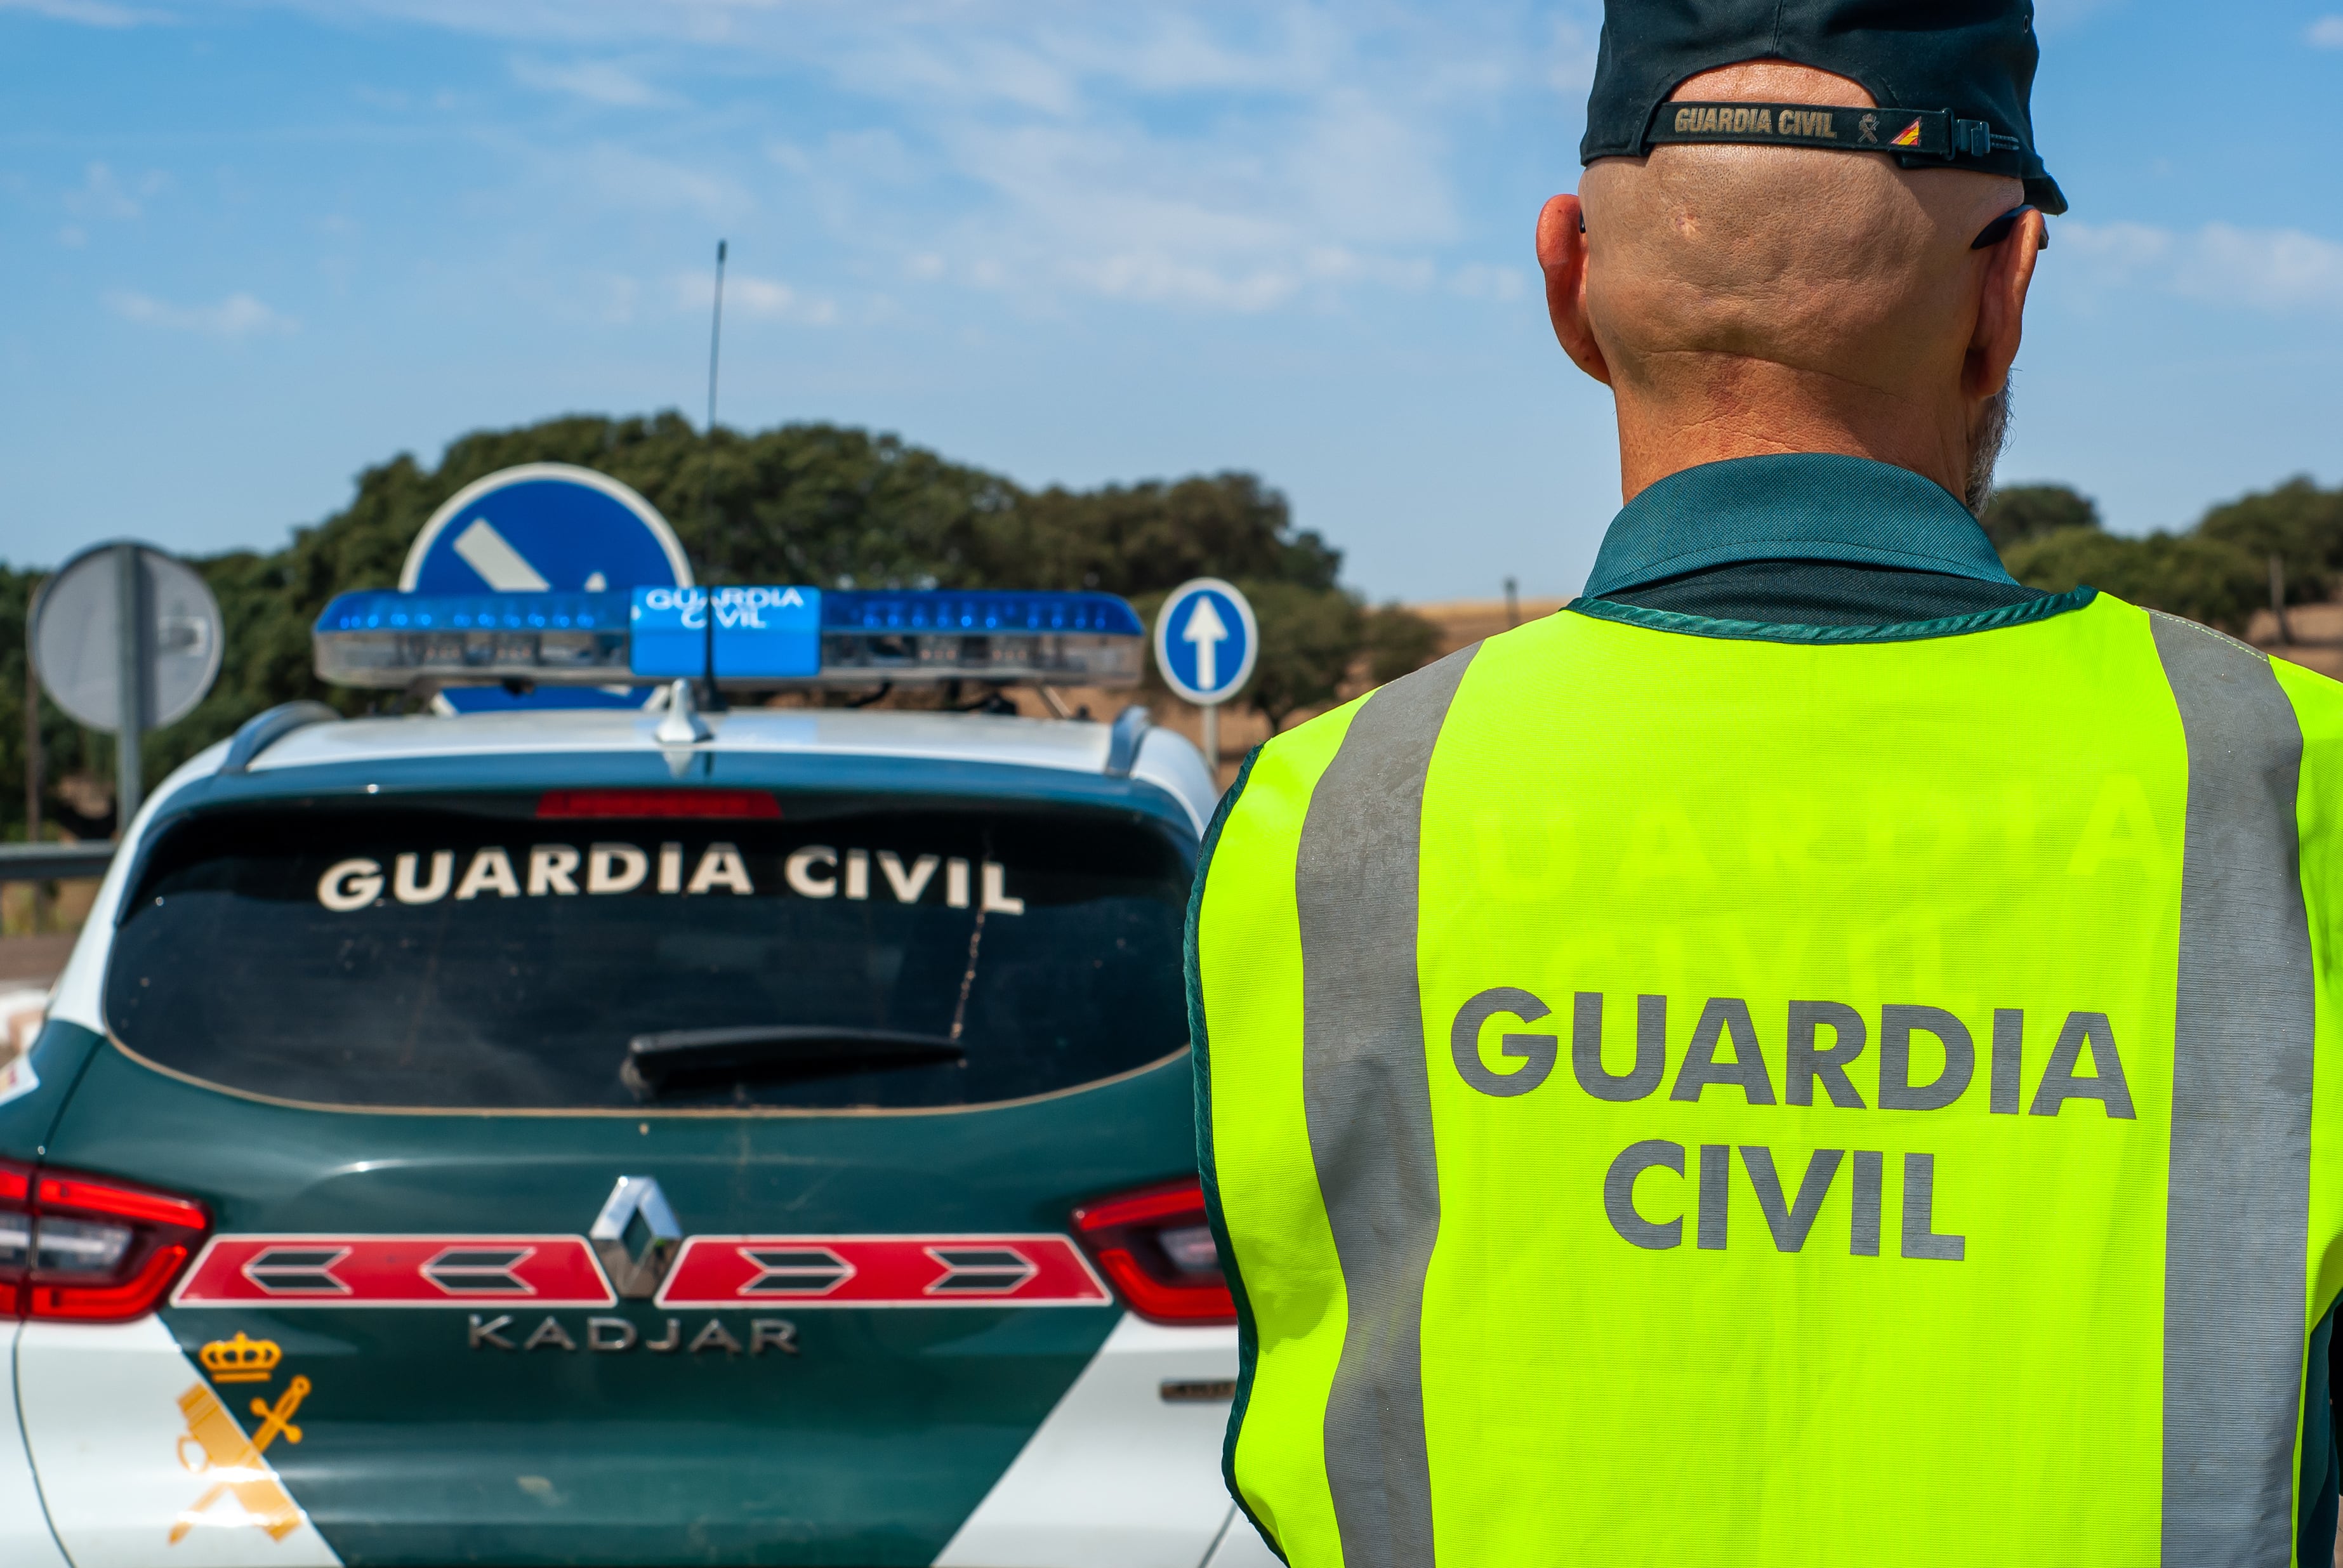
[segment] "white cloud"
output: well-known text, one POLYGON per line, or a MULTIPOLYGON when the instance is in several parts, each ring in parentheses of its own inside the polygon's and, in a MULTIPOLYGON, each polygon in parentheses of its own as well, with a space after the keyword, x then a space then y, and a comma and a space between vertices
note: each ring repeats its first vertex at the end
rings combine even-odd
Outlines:
MULTIPOLYGON (((1496 275, 1456 274, 1465 184, 1486 175, 1459 167, 1455 148, 1504 115, 1543 126, 1590 77, 1600 11, 1591 1, 1454 0, 1442 6, 1338 5, 1324 0, 1177 0, 1125 7, 1032 5, 1030 0, 860 0, 850 5, 756 0, 259 0, 335 18, 355 11, 509 40, 527 51, 510 67, 523 84, 619 107, 655 107, 659 94, 629 59, 658 59, 663 78, 706 67, 812 81, 854 100, 864 129, 764 144, 765 173, 796 182, 786 205, 890 270, 908 257, 950 256, 910 275, 1011 292, 1029 309, 1050 310, 1083 295, 1208 310, 1254 311, 1378 288, 1497 289, 1496 275)), ((574 170, 602 205, 689 213, 723 224, 757 207, 755 176, 725 162, 689 166, 628 148, 544 153, 547 167, 574 170)), ((1568 146, 1558 146, 1556 179, 1568 178, 1568 146)))
POLYGON ((76 218, 126 220, 136 219, 143 210, 142 202, 163 190, 167 183, 166 176, 154 170, 127 184, 105 163, 96 161, 86 166, 83 186, 64 196, 65 208, 76 218))
POLYGON ((1598 38, 1576 23, 1562 18, 1554 24, 1545 79, 1554 91, 1572 97, 1586 93, 1591 88, 1598 55, 1598 38))
POLYGON ((609 274, 589 280, 589 285, 598 296, 598 318, 608 324, 621 325, 634 320, 640 290, 635 278, 624 275, 609 274))
POLYGON ((1462 297, 1505 303, 1522 298, 1528 290, 1525 274, 1520 269, 1481 263, 1472 263, 1458 268, 1448 279, 1448 288, 1462 297))
POLYGON ((1262 35, 1244 39, 1216 38, 1197 17, 1161 8, 1136 8, 1116 20, 1124 25, 1081 35, 1061 24, 1038 34, 1041 53, 1080 78, 1097 78, 1151 95, 1238 92, 1282 95, 1324 80, 1327 65, 1342 49, 1342 36, 1330 19, 1307 8, 1265 9, 1258 18, 1262 35))
POLYGON ((2140 285, 2217 305, 2240 305, 2278 315, 2343 314, 2343 244, 2292 228, 2245 228, 2217 221, 2186 234, 2138 223, 2087 224, 2064 219, 2056 228, 2059 246, 2078 256, 2081 268, 2093 282, 2110 286, 2140 285))
POLYGON ((594 198, 607 206, 658 212, 689 211, 718 220, 749 211, 755 204, 748 193, 732 179, 670 160, 651 156, 610 143, 591 147, 570 166, 594 198))
POLYGON ((2315 20, 2306 30, 2306 41, 2315 47, 2328 49, 2343 48, 2343 15, 2329 15, 2315 20))
POLYGON ((572 95, 604 106, 641 107, 669 103, 669 97, 624 67, 609 61, 581 61, 563 65, 526 58, 517 58, 510 66, 516 80, 524 85, 572 95))
POLYGON ((2211 299, 2235 297, 2268 311, 2288 313, 2307 309, 2343 311, 2343 245, 2295 229, 2247 229, 2213 222, 2197 232, 2177 282, 2183 292, 2211 299))
POLYGON ((117 289, 104 296, 106 307, 126 320, 175 330, 188 331, 235 339, 263 333, 273 334, 295 331, 298 323, 271 308, 248 293, 233 293, 213 306, 177 307, 142 293, 117 289))
MULTIPOLYGON (((725 278, 724 309, 729 317, 758 320, 779 321, 803 326, 828 326, 837 323, 840 313, 836 300, 809 296, 784 281, 733 270, 725 278)), ((709 311, 712 301, 712 274, 676 273, 670 278, 671 297, 676 307, 699 312, 709 311)))
POLYGON ((111 3, 107 0, 0 0, 0 11, 21 11, 49 19, 104 28, 121 29, 166 19, 161 14, 111 3))
POLYGON ((1400 291, 1419 292, 1433 284, 1437 270, 1431 261, 1418 257, 1400 257, 1358 252, 1342 246, 1322 246, 1311 248, 1303 257, 1304 271, 1313 278, 1335 281, 1357 280, 1370 282, 1400 291))
POLYGON ((1106 297, 1153 303, 1166 303, 1236 312, 1255 312, 1282 303, 1292 296, 1301 282, 1295 276, 1272 269, 1235 272, 1173 257, 1159 252, 1137 252, 1067 262, 1062 276, 1106 297))
POLYGON ((767 144, 766 154, 772 162, 796 175, 860 184, 899 185, 912 179, 920 170, 920 163, 897 133, 888 128, 831 133, 815 148, 779 139, 767 144))

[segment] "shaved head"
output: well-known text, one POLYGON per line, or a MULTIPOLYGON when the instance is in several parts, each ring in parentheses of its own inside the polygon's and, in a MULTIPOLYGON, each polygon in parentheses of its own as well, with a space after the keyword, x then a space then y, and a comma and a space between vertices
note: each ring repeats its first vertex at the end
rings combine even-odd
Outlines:
MULTIPOLYGON (((1775 146, 1660 145, 1644 157, 1600 159, 1585 171, 1578 198, 1556 197, 1542 218, 1539 246, 1557 333, 1572 357, 1617 394, 1627 493, 1692 463, 1771 451, 1843 451, 1896 463, 1926 475, 1973 506, 1981 506, 2006 411, 2006 379, 2041 219, 2032 214, 2002 246, 1971 249, 1979 230, 2024 200, 2018 179, 1968 170, 1901 168, 1887 156, 1775 146)), ((1872 106, 1868 93, 1847 78, 1775 60, 1707 72, 1681 85, 1676 99, 1872 106)))

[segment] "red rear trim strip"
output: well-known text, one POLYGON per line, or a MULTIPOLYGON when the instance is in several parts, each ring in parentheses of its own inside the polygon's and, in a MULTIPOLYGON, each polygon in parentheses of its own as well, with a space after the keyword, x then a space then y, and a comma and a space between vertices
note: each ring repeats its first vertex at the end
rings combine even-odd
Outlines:
POLYGON ((172 1297, 174 1306, 269 1304, 313 1307, 433 1307, 478 1310, 506 1302, 536 1308, 610 1307, 616 1299, 585 1238, 579 1236, 233 1234, 213 1237, 172 1297))
POLYGON ((1114 1300, 1072 1241, 1061 1234, 864 1235, 696 1236, 687 1240, 656 1302, 660 1307, 807 1309, 814 1308, 1109 1306, 1114 1300))

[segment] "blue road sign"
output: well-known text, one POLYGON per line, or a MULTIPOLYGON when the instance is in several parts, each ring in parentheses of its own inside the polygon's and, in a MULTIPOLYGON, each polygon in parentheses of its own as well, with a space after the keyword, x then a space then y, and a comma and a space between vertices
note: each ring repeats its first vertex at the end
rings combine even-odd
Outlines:
MULTIPOLYGON (((613 590, 692 585, 691 568, 671 528, 652 506, 630 487, 601 473, 563 463, 532 463, 501 470, 465 487, 433 514, 409 548, 398 587, 410 592, 477 594, 483 591, 613 590)), ((649 688, 542 688, 522 696, 490 688, 443 691, 439 699, 458 712, 524 708, 640 707, 649 695, 649 688)))
POLYGON ((1234 696, 1252 675, 1259 647, 1258 627, 1251 605, 1235 587, 1218 578, 1199 578, 1182 585, 1167 598, 1157 618, 1154 642, 1158 668, 1173 691, 1192 703, 1210 708, 1234 696))

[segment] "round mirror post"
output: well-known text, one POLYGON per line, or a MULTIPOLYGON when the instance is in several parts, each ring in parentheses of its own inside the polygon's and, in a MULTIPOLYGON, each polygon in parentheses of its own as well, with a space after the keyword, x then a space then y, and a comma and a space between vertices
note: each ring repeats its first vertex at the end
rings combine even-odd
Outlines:
MULTIPOLYGON (((40 720, 40 683, 33 650, 33 625, 28 614, 26 625, 26 653, 24 704, 25 713, 25 773, 26 842, 37 844, 43 841, 41 810, 45 765, 40 720)), ((44 931, 46 920, 47 883, 35 880, 31 886, 30 930, 35 935, 44 931)))
POLYGON ((165 553, 129 540, 95 544, 71 558, 44 583, 32 606, 29 640, 33 664, 42 689, 75 723, 117 738, 116 832, 125 830, 145 799, 140 740, 146 731, 176 722, 196 709, 220 672, 226 630, 217 601, 197 571, 165 553))
POLYGON ((117 782, 116 824, 117 839, 123 837, 143 800, 141 741, 149 713, 147 632, 150 617, 146 601, 140 547, 127 542, 112 546, 116 611, 117 782))

